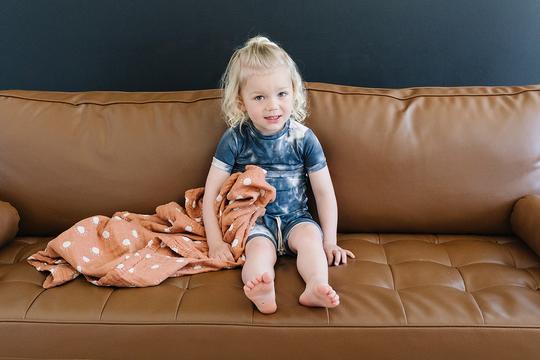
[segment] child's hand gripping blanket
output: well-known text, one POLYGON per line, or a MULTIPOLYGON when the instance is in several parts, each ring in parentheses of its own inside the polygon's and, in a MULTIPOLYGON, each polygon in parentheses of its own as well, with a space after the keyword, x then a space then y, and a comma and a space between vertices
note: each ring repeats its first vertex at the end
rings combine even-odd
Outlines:
POLYGON ((243 255, 246 239, 251 228, 258 217, 264 215, 266 205, 275 199, 275 189, 265 181, 265 172, 262 168, 252 165, 247 165, 245 172, 232 174, 222 185, 214 206, 223 237, 223 241, 229 244, 235 261, 230 262, 209 258, 202 215, 202 200, 205 188, 192 189, 185 192, 185 210, 174 201, 157 207, 155 215, 143 215, 126 212, 116 212, 112 218, 99 215, 82 220, 49 242, 45 250, 39 251, 28 258, 28 262, 39 270, 50 272, 43 284, 44 289, 57 286, 73 279, 82 274, 93 284, 103 286, 134 287, 155 286, 167 278, 234 267, 242 265, 245 259, 243 255))

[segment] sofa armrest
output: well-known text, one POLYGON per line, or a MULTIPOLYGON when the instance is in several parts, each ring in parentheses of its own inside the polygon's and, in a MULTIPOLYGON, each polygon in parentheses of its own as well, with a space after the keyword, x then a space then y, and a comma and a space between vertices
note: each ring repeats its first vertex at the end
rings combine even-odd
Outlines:
POLYGON ((20 218, 17 210, 8 202, 0 201, 0 247, 1 247, 14 238, 18 231, 18 225, 20 218))
POLYGON ((511 224, 513 232, 529 245, 529 246, 536 254, 540 256, 540 195, 526 195, 517 201, 513 208, 511 216, 511 224))

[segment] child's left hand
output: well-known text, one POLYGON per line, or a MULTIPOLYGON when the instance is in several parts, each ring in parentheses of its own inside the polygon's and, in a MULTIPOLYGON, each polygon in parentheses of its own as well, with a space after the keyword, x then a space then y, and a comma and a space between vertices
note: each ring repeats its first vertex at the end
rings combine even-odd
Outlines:
POLYGON ((324 244, 323 247, 328 261, 328 265, 331 266, 332 264, 337 266, 341 263, 346 264, 347 262, 347 256, 352 257, 350 258, 355 258, 355 255, 350 251, 342 248, 335 244, 324 244))

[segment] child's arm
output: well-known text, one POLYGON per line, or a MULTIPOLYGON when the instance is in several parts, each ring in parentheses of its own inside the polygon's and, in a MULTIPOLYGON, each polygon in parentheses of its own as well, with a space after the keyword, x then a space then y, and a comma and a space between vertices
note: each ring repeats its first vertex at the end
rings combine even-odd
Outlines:
POLYGON ((230 175, 229 173, 214 166, 211 166, 206 181, 203 199, 203 218, 206 236, 209 249, 209 257, 227 261, 235 261, 230 250, 229 245, 223 242, 221 232, 214 209, 214 205, 220 189, 224 182, 230 175))
POLYGON ((338 216, 336 199, 329 171, 327 165, 323 168, 309 174, 310 183, 316 200, 317 209, 323 232, 323 245, 327 258, 329 264, 339 265, 341 262, 347 264, 347 256, 354 258, 354 254, 350 251, 342 248, 337 245, 337 216, 338 216))

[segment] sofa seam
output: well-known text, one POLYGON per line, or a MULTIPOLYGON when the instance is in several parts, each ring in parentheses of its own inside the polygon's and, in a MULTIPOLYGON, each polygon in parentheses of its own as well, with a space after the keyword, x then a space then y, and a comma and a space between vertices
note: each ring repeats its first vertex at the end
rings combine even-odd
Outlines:
POLYGON ((482 325, 486 325, 486 323, 484 315, 482 310, 476 298, 472 292, 466 292, 471 296, 474 301, 474 303, 478 309, 480 315, 482 319, 482 325))
POLYGON ((0 94, 0 97, 9 98, 32 101, 51 103, 57 103, 75 106, 86 105, 91 105, 104 106, 122 104, 142 104, 165 103, 195 103, 200 101, 213 100, 221 99, 221 96, 200 98, 192 100, 162 100, 140 101, 142 102, 134 101, 118 101, 105 103, 93 102, 91 101, 74 103, 66 101, 59 100, 45 99, 37 99, 21 96, 12 95, 0 94))
MULTIPOLYGON (((23 244, 25 245, 21 244, 19 249, 16 252, 13 257, 7 260, 11 262, 0 261, 0 265, 14 265, 18 263, 28 263, 28 259, 27 257, 16 261, 19 255, 27 249, 32 246, 36 244, 37 243, 25 243, 23 244)), ((13 242, 14 244, 19 242, 15 238, 13 242)))
POLYGON ((468 287, 462 272, 460 268, 456 266, 455 267, 456 271, 457 270, 461 277, 463 282, 464 288, 466 293, 470 295, 474 301, 474 305, 475 305, 480 315, 482 320, 482 324, 484 325, 486 324, 484 315, 480 306, 478 302, 473 293, 468 290, 468 287))
POLYGON ((442 244, 439 234, 434 234, 436 241, 435 239, 435 244, 439 246, 441 246, 445 249, 449 265, 447 266, 449 267, 456 268, 452 263, 452 259, 451 259, 447 249, 444 242, 442 244))
MULTIPOLYGON (((347 96, 351 95, 352 96, 357 95, 386 97, 401 101, 414 99, 417 98, 427 97, 427 98, 431 97, 435 98, 440 97, 474 97, 497 96, 510 96, 519 95, 526 92, 539 92, 540 89, 528 89, 516 92, 511 93, 491 94, 449 94, 445 95, 439 94, 424 94, 401 98, 395 96, 384 94, 369 93, 359 92, 342 92, 334 90, 316 89, 312 88, 308 88, 309 91, 330 93, 342 95, 347 96)), ((401 90, 399 89, 382 89, 385 90, 401 90)))
MULTIPOLYGON (((477 300, 474 296, 473 293, 468 291, 467 289, 468 287, 462 272, 460 268, 453 263, 447 248, 445 247, 444 247, 448 258, 450 263, 450 266, 457 270, 461 277, 464 288, 464 292, 470 295, 474 302, 474 304, 482 320, 482 324, 484 325, 486 324, 484 315, 477 300)), ((438 234, 436 234, 437 240, 437 241, 441 240, 438 234)))
POLYGON ((513 255, 512 252, 506 244, 500 244, 500 246, 503 246, 509 254, 512 260, 514 268, 517 269, 517 264, 516 260, 513 255))
POLYGON ((526 271, 529 275, 534 280, 536 287, 534 290, 536 291, 540 290, 540 284, 534 275, 530 270, 529 268, 524 268, 520 270, 522 270, 526 271))
POLYGON ((220 326, 257 327, 265 327, 271 329, 281 328, 286 329, 294 328, 313 329, 341 328, 346 329, 355 328, 360 329, 397 329, 420 328, 447 328, 452 329, 471 328, 487 330, 493 329, 540 330, 540 325, 491 325, 487 324, 479 325, 455 325, 437 325, 433 324, 427 325, 419 325, 407 324, 407 326, 399 325, 330 325, 332 326, 320 325, 309 326, 303 325, 278 325, 274 326, 265 324, 229 323, 203 322, 134 322, 116 322, 108 321, 104 322, 100 321, 89 322, 77 321, 68 322, 48 321, 37 321, 35 320, 21 321, 21 319, 11 319, 13 320, 1 319, 0 323, 38 324, 49 325, 73 325, 126 326, 152 326, 156 325, 171 326, 220 326))
POLYGON ((180 298, 178 302, 175 314, 175 319, 178 319, 178 315, 180 310, 181 304, 184 296, 187 291, 187 289, 184 289, 184 290, 181 294, 180 298))
POLYGON ((32 305, 34 304, 38 297, 39 297, 47 290, 43 288, 41 288, 41 291, 36 295, 27 308, 24 315, 24 319, 28 318, 27 317, 27 315, 32 305))
MULTIPOLYGON (((507 93, 495 94, 448 94, 444 95, 440 94, 424 94, 401 98, 396 96, 364 92, 346 92, 334 90, 312 88, 308 86, 307 89, 308 91, 338 94, 346 96, 351 95, 361 95, 386 97, 398 100, 408 100, 423 97, 473 97, 496 96, 513 96, 528 92, 539 92, 540 89, 525 89, 520 91, 507 93)), ((188 101, 184 100, 157 100, 137 102, 138 101, 123 101, 103 103, 93 102, 90 101, 86 102, 74 103, 60 100, 42 99, 38 99, 17 95, 1 94, 0 92, 0 97, 20 99, 43 102, 54 103, 61 103, 75 106, 88 104, 93 105, 104 106, 118 104, 137 104, 160 103, 193 103, 201 101, 221 99, 223 96, 219 96, 200 98, 188 101)), ((380 88, 380 90, 389 90, 416 89, 414 88, 387 88, 380 88)), ((126 92, 126 94, 130 94, 132 92, 126 92)), ((163 92, 163 94, 168 94, 168 92, 163 92)), ((432 89, 438 89, 436 86, 432 89)), ((470 88, 475 88, 474 86, 470 88)))
MULTIPOLYGON (((21 253, 26 249, 29 244, 27 244, 25 245, 20 247, 16 254, 13 256, 12 260, 11 265, 15 264, 16 262, 16 260, 21 253)), ((17 263, 25 262, 25 260, 26 260, 26 263, 28 263, 27 261, 27 257, 26 259, 21 259, 20 261, 17 261, 17 263)))
POLYGON ((112 293, 116 290, 114 289, 110 289, 110 291, 104 303, 100 312, 99 320, 102 320, 103 313, 105 309, 106 305, 107 304, 109 300, 112 295, 112 293))
MULTIPOLYGON (((442 244, 440 245, 444 246, 445 252, 446 250, 447 257, 450 263, 450 267, 451 267, 457 270, 462 280, 465 292, 467 292, 467 285, 464 278, 462 273, 460 269, 454 264, 446 246, 443 245, 442 244)), ((438 239, 438 236, 437 237, 438 239)))
POLYGON ((178 320, 178 316, 180 309, 181 304, 183 300, 184 295, 186 294, 189 289, 189 285, 192 277, 192 275, 189 275, 188 277, 186 286, 184 290, 185 290, 182 294, 178 303, 175 315, 175 320, 178 320))
POLYGON ((43 287, 42 284, 39 284, 25 280, 10 280, 0 279, 0 284, 18 283, 29 284, 35 285, 41 287, 43 287))
MULTIPOLYGON (((534 281, 536 286, 534 290, 536 291, 537 290, 540 288, 540 285, 536 279, 532 272, 530 272, 528 268, 518 268, 517 265, 516 259, 513 254, 510 247, 505 244, 501 244, 501 246, 504 246, 510 255, 512 259, 514 267, 517 270, 522 270, 526 271, 529 275, 534 281)), ((514 243, 510 243, 508 244, 512 244, 514 243)))
POLYGON ((328 307, 325 307, 326 314, 327 320, 327 325, 331 326, 330 325, 330 313, 328 307))
POLYGON ((510 283, 506 284, 500 284, 490 285, 478 288, 479 289, 475 289, 475 292, 483 291, 483 290, 495 288, 506 288, 511 287, 527 289, 529 290, 536 291, 535 289, 531 289, 531 288, 525 285, 518 283, 510 283))
MULTIPOLYGON (((386 253, 386 249, 383 245, 383 249, 385 256, 386 262, 391 274, 392 278, 393 288, 396 293, 397 293, 398 299, 402 309, 406 325, 409 325, 407 316, 404 304, 398 289, 397 290, 396 285, 395 278, 393 272, 392 267, 388 262, 388 258, 386 253)), ((380 233, 377 233, 379 237, 379 243, 380 241, 380 233)))

